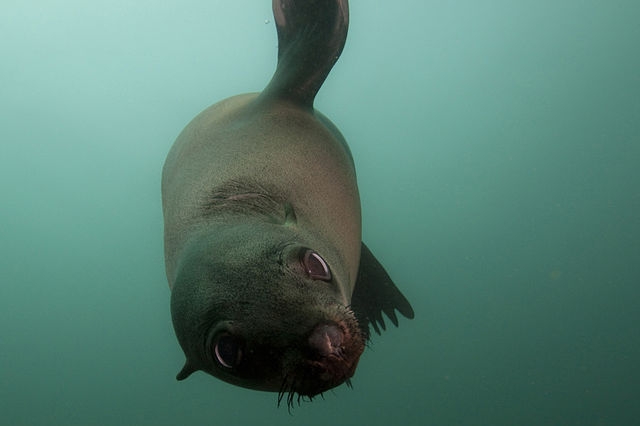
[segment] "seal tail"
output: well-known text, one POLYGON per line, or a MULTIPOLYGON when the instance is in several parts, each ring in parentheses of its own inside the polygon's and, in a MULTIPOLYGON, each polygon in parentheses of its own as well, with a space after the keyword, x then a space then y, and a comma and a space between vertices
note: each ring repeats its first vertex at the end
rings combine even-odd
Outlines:
POLYGON ((300 106, 312 109, 315 96, 343 50, 348 30, 348 0, 273 0, 272 6, 278 32, 278 65, 273 77, 262 93, 261 99, 279 98, 294 102, 300 106))

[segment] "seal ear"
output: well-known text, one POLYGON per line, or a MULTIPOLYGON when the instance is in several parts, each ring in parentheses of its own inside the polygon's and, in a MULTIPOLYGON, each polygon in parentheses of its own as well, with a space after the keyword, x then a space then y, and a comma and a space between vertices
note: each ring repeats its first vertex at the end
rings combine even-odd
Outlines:
POLYGON ((197 369, 195 369, 189 364, 188 360, 187 360, 184 366, 178 374, 177 374, 176 378, 179 382, 189 377, 193 372, 197 371, 197 369))
POLYGON ((386 328, 382 314, 383 311, 394 325, 399 326, 395 310, 399 311, 405 317, 411 319, 415 317, 413 309, 408 301, 395 285, 384 268, 363 242, 361 249, 361 255, 358 274, 352 299, 352 308, 360 325, 362 331, 368 338, 369 334, 368 325, 372 327, 377 334, 381 334, 381 329, 385 331, 386 328))

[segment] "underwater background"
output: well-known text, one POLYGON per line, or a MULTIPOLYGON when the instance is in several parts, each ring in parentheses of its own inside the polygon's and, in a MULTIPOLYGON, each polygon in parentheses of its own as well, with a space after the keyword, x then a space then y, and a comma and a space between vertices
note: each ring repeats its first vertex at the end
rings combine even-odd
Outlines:
POLYGON ((415 307, 416 318, 375 337, 361 360, 350 391, 345 385, 291 411, 276 407, 276 395, 234 387, 199 372, 184 382, 174 380, 185 359, 173 334, 163 259, 160 175, 164 158, 177 134, 201 109, 230 95, 262 90, 276 66, 277 40, 269 0, 147 1, 2 0, 0 18, 0 425, 636 425, 640 412, 640 1, 514 1, 351 0, 350 29, 344 52, 319 94, 315 106, 334 121, 350 143, 357 167, 363 207, 364 238, 415 307))

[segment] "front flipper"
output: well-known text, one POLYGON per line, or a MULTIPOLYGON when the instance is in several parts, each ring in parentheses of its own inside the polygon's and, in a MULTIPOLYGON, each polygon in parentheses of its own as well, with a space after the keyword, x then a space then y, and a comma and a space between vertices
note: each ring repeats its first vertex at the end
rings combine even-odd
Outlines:
POLYGON ((394 325, 399 326, 395 310, 399 311, 405 317, 410 319, 414 318, 414 312, 409 302, 397 288, 384 268, 364 243, 362 243, 360 264, 351 306, 359 322, 362 331, 369 337, 369 324, 378 335, 386 328, 382 314, 383 311, 394 325))

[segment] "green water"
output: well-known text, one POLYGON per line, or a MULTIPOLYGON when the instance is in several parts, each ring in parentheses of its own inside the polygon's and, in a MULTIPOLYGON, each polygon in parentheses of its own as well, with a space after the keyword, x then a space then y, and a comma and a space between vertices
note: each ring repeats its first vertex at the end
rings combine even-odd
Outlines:
POLYGON ((4 0, 0 12, 0 425, 635 425, 639 422, 640 296, 640 3, 636 1, 508 1, 352 0, 350 32, 345 51, 319 95, 315 106, 333 119, 349 141, 357 165, 362 198, 365 239, 412 302, 417 317, 375 339, 361 361, 351 390, 342 386, 320 400, 295 408, 292 416, 275 406, 277 396, 230 386, 200 373, 181 383, 174 379, 184 359, 171 327, 163 262, 160 172, 164 157, 177 134, 198 111, 227 96, 261 89, 274 70, 277 44, 269 0, 104 2, 4 0))

